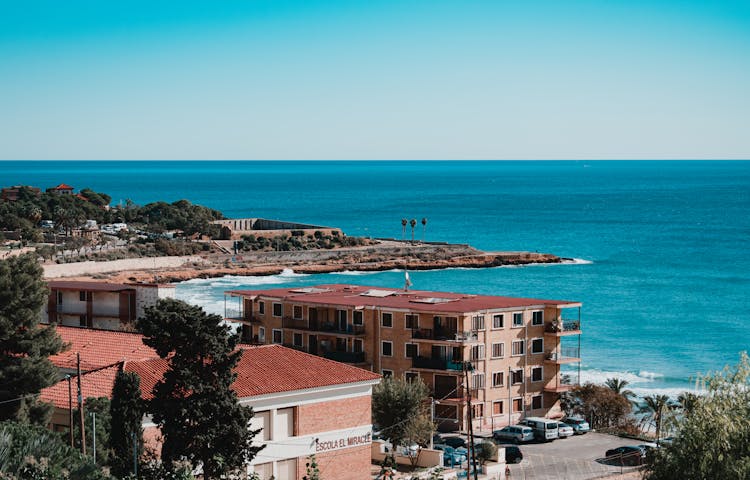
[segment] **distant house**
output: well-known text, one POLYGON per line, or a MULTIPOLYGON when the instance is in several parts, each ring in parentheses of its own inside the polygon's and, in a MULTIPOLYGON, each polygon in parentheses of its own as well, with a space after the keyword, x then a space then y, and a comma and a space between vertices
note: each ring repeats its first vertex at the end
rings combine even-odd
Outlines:
POLYGON ((225 240, 236 240, 241 238, 246 235, 252 235, 256 237, 262 237, 271 238, 283 235, 293 236, 312 235, 317 231, 324 235, 343 235, 343 232, 338 228, 291 222, 258 218, 244 218, 242 219, 229 219, 212 221, 211 223, 220 226, 220 239, 225 240))
POLYGON ((57 186, 46 189, 47 193, 51 193, 61 195, 73 195, 74 187, 71 186, 64 183, 62 183, 57 186))
MULTIPOLYGON (((379 374, 277 345, 243 347, 243 354, 235 370, 237 376, 232 386, 241 404, 252 407, 255 411, 250 427, 261 430, 253 443, 267 445, 247 466, 247 473, 256 472, 260 478, 302 479, 306 472, 305 464, 311 454, 315 454, 320 470, 326 472, 326 479, 335 480, 370 478, 372 441, 371 404, 372 387, 380 381, 379 374)), ((153 350, 143 345, 140 334, 58 327, 58 333, 71 347, 68 352, 51 357, 52 362, 67 373, 78 351, 87 370, 81 377, 82 398, 111 397, 116 373, 121 370, 137 373, 141 379, 141 394, 144 399, 152 399, 152 389, 168 369, 168 362, 158 357, 153 350)), ((77 408, 77 392, 69 392, 67 379, 41 391, 41 399, 55 405, 51 428, 57 431, 68 431, 70 406, 77 408)), ((160 431, 147 414, 143 420, 144 440, 151 449, 160 452, 160 431)))
POLYGON ((37 187, 18 185, 17 186, 5 187, 0 190, 0 198, 4 201, 17 201, 20 193, 22 189, 26 189, 31 192, 38 197, 41 193, 41 190, 37 187))
POLYGON ((48 283, 50 293, 46 311, 42 312, 42 323, 52 323, 69 326, 126 331, 134 330, 134 321, 145 314, 145 308, 156 304, 160 298, 174 298, 175 285, 163 284, 125 284, 84 281, 52 281, 48 283))

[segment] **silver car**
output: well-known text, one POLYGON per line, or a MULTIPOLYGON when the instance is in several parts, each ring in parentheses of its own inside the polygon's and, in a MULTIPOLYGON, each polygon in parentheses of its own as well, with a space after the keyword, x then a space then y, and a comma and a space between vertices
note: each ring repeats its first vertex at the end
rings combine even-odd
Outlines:
POLYGON ((558 438, 566 438, 574 435, 574 430, 572 426, 565 423, 562 423, 558 422, 558 438))
POLYGON ((509 440, 515 443, 527 442, 534 439, 534 432, 530 427, 523 425, 510 425, 498 430, 493 431, 493 439, 497 441, 509 440))
POLYGON ((578 417, 570 417, 565 420, 565 423, 573 428, 575 434, 584 434, 590 431, 590 427, 588 423, 585 419, 578 417))

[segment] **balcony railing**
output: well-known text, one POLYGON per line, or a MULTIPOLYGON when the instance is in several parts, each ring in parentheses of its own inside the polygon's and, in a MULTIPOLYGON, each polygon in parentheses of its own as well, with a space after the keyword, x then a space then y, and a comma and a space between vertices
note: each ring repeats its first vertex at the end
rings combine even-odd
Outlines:
POLYGON ((365 352, 344 352, 332 351, 330 352, 325 352, 322 356, 329 359, 344 363, 365 363, 365 352))
POLYGON ((322 332, 338 334, 357 335, 365 335, 365 330, 364 325, 359 325, 347 324, 345 329, 339 328, 339 323, 329 322, 323 322, 311 320, 310 321, 303 319, 294 319, 290 317, 282 317, 282 327, 286 328, 322 332))
POLYGON ((545 331, 549 333, 560 333, 580 331, 580 320, 563 319, 559 320, 554 320, 546 325, 545 331))
POLYGON ((451 359, 439 357, 434 358, 432 357, 422 357, 418 356, 413 358, 412 361, 413 368, 421 368, 426 369, 439 370, 462 371, 463 366, 463 362, 459 361, 455 361, 451 359))
POLYGON ((577 347, 561 347, 557 350, 552 352, 548 352, 545 356, 545 360, 560 363, 580 361, 580 349, 577 347))
POLYGON ((469 342, 474 342, 478 341, 478 336, 476 331, 460 331, 445 329, 435 329, 421 328, 412 330, 412 339, 426 339, 444 341, 469 342))

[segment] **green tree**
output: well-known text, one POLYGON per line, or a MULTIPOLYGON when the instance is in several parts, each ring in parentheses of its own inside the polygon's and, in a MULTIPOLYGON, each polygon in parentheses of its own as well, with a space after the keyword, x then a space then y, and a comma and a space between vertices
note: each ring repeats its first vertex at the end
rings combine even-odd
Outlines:
POLYGON ((605 382, 605 386, 607 387, 617 394, 622 396, 630 402, 632 403, 636 397, 634 392, 626 388, 629 382, 623 379, 618 378, 608 378, 605 382))
POLYGON ((115 475, 122 476, 133 472, 133 447, 137 450, 136 456, 140 458, 143 451, 143 437, 142 420, 144 412, 144 403, 141 397, 140 378, 138 374, 133 372, 126 372, 121 370, 117 374, 113 388, 110 406, 111 427, 110 436, 110 444, 112 451, 110 464, 115 475))
MULTIPOLYGON (((91 397, 85 399, 84 406, 85 419, 84 424, 85 438, 87 446, 87 454, 93 457, 94 421, 92 414, 96 415, 96 456, 98 465, 105 465, 109 463, 111 457, 110 438, 111 423, 110 408, 110 399, 106 397, 95 398, 91 397)), ((79 421, 74 422, 74 439, 75 447, 80 449, 80 430, 79 421)), ((73 416, 74 420, 79 418, 79 411, 75 408, 73 416)))
POLYGON ((645 478, 650 480, 715 479, 750 479, 750 359, 744 352, 738 365, 705 377, 707 393, 694 405, 691 413, 682 417, 673 443, 666 445, 656 451, 653 460, 648 466, 645 478))
POLYGON ((40 326, 41 309, 47 300, 48 292, 42 278, 42 270, 34 255, 23 255, 0 261, 0 403, 0 420, 19 418, 19 414, 30 409, 35 402, 33 395, 39 393, 43 388, 53 385, 57 380, 57 370, 48 357, 63 350, 64 344, 53 327, 40 326))
POLYGON ((591 382, 575 387, 561 397, 562 407, 569 416, 585 416, 593 428, 605 428, 622 426, 628 423, 632 407, 629 401, 606 386, 596 385, 591 382))
POLYGON ((306 468, 306 473, 304 477, 303 475, 303 480, 321 480, 320 472, 316 458, 315 454, 313 454, 308 457, 309 461, 305 464, 306 468))
POLYGON ((489 461, 496 455, 497 451, 497 447, 494 443, 488 442, 482 442, 475 445, 476 452, 475 453, 476 459, 480 465, 485 465, 489 461))
POLYGON ((428 436, 432 434, 433 428, 432 423, 423 421, 428 412, 428 388, 421 379, 411 380, 409 381, 391 376, 386 376, 373 390, 372 401, 373 419, 382 432, 382 436, 390 441, 394 451, 421 434, 428 436), (422 425, 423 432, 415 432, 414 427, 417 423, 422 425))
POLYGON ((668 395, 651 395, 643 398, 644 403, 639 410, 639 413, 644 415, 644 421, 648 424, 653 425, 655 429, 655 435, 657 443, 658 443, 661 437, 662 428, 667 420, 671 410, 670 400, 668 395))
POLYGON ((253 413, 251 408, 239 405, 237 396, 231 387, 236 375, 233 371, 243 351, 236 349, 238 337, 231 334, 219 315, 208 314, 199 307, 174 299, 162 299, 154 306, 147 309, 145 316, 138 321, 138 327, 144 335, 144 343, 155 349, 158 355, 168 361, 169 368, 153 390, 154 397, 148 408, 163 434, 162 459, 168 463, 183 456, 195 465, 201 464, 205 480, 216 478, 244 467, 261 449, 250 445, 258 430, 248 429, 253 413))

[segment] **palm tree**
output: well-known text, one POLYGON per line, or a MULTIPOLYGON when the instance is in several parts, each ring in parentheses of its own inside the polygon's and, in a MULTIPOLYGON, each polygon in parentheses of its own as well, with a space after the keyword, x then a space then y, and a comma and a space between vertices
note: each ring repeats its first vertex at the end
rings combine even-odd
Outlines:
POLYGON ((661 433, 661 429, 671 407, 669 402, 670 400, 668 395, 651 395, 643 398, 645 404, 639 409, 639 413, 644 414, 644 419, 646 419, 655 426, 656 443, 659 443, 661 433))
POLYGON ((422 218, 421 222, 423 226, 423 236, 422 240, 424 243, 425 237, 425 233, 426 229, 427 219, 426 218, 422 218))
POLYGON ((405 238, 405 232, 408 221, 406 218, 402 218, 401 222, 402 226, 402 240, 406 239, 405 238))
POLYGON ((605 382, 605 386, 612 390, 617 394, 622 396, 630 402, 633 403, 636 396, 631 390, 625 388, 629 383, 628 381, 615 377, 613 378, 608 378, 605 382))
POLYGON ((411 219, 410 223, 412 236, 412 243, 414 243, 414 229, 417 223, 416 219, 411 219))
POLYGON ((689 392, 684 392, 679 394, 677 398, 677 403, 678 407, 684 415, 690 415, 695 409, 697 405, 701 398, 699 395, 689 392))

